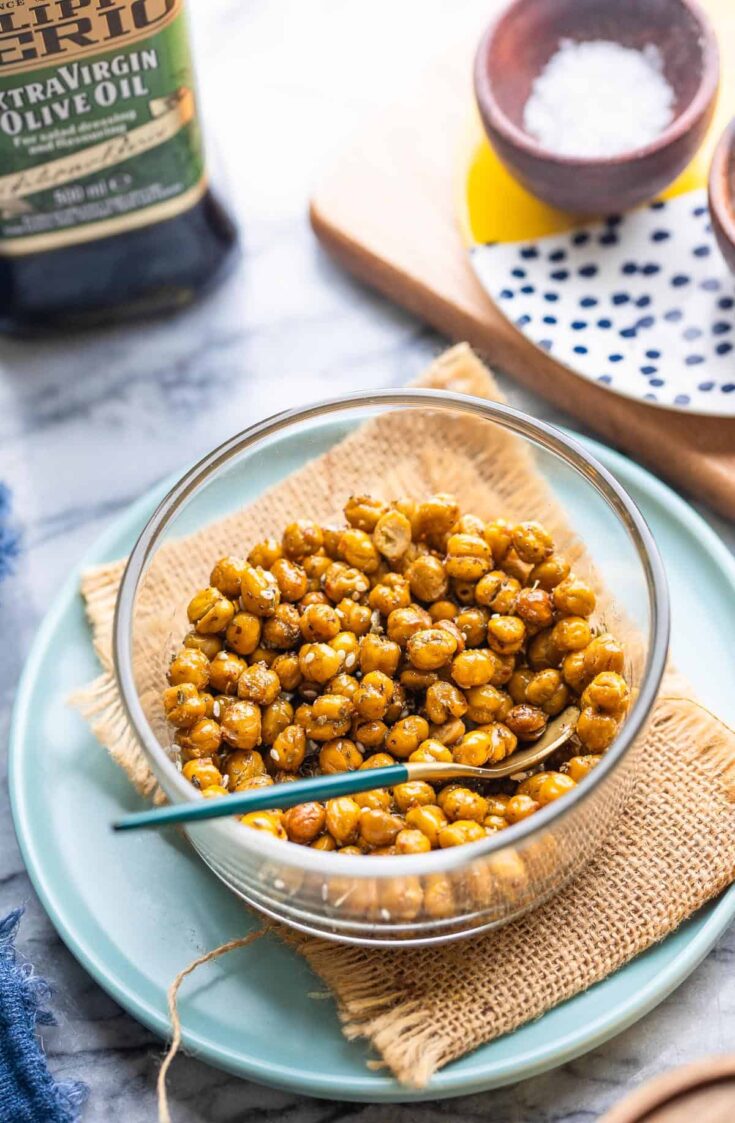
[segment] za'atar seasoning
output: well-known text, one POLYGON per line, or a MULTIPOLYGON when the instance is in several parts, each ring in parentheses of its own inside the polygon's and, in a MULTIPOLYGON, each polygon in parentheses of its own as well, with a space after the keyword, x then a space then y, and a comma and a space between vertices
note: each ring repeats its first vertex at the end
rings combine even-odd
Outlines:
POLYGON ((0 320, 7 331, 62 326, 148 313, 184 304, 220 272, 236 242, 232 224, 212 194, 207 176, 183 0, 6 0, 0 6, 0 320))

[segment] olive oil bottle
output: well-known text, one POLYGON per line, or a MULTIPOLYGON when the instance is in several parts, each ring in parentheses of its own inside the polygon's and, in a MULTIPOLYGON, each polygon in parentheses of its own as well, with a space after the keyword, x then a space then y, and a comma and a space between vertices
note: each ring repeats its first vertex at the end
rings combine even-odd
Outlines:
POLYGON ((233 224, 207 179, 183 0, 0 0, 0 330, 25 334, 110 321, 167 310, 186 304, 221 275, 232 258, 237 238, 233 224))

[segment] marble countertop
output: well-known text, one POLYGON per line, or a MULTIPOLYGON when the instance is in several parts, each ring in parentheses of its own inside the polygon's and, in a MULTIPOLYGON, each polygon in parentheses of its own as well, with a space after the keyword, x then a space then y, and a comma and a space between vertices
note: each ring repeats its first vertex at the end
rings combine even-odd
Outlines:
MULTIPOLYGON (((432 331, 343 275, 321 252, 307 225, 307 198, 323 167, 365 115, 391 99, 464 25, 480 26, 486 6, 481 0, 371 0, 191 0, 200 82, 212 139, 227 177, 234 209, 242 225, 245 254, 236 274, 207 300, 174 319, 41 344, 0 341, 0 477, 10 485, 24 540, 23 565, 0 591, 0 745, 4 742, 15 685, 37 624, 70 568, 117 513, 165 474, 178 470, 240 428, 282 407, 339 391, 404 384, 445 345, 432 331)), ((689 981, 640 1024, 573 1064, 509 1089, 441 1103, 405 1107, 327 1104, 251 1085, 186 1058, 177 1059, 170 1083, 174 1123, 266 1123, 333 1123, 350 1118, 365 1123, 430 1123, 492 1119, 496 1123, 586 1123, 651 1074, 702 1055, 731 1049, 735 1022, 735 933, 728 934, 689 981)), ((59 1026, 43 1033, 52 1068, 61 1078, 84 1078, 92 1088, 84 1123, 151 1123, 156 1118, 154 1088, 162 1044, 115 1005, 65 950, 34 896, 16 846, 3 784, 0 811, 0 916, 21 902, 26 905, 20 948, 55 987, 59 1026)), ((504 380, 509 400, 548 420, 567 421, 542 401, 504 380)), ((712 522, 735 548, 735 534, 716 519, 712 522)))

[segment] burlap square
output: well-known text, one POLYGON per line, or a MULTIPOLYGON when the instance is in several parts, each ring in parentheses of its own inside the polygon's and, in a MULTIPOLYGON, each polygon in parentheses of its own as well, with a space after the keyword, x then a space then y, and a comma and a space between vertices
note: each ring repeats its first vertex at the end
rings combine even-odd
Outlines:
MULTIPOLYGON (((735 735, 693 701, 677 675, 669 669, 646 735, 635 790, 617 827, 576 881, 542 908, 491 933, 459 944, 424 949, 378 950, 345 947, 282 930, 278 933, 303 955, 336 996, 345 1036, 366 1038, 401 1082, 420 1088, 444 1064, 534 1018, 606 976, 661 939, 731 882, 735 874, 735 735)), ((562 547, 584 565, 583 551, 525 449, 510 434, 499 435, 495 448, 472 447, 471 431, 463 449, 452 448, 453 434, 432 432, 429 443, 419 421, 402 418, 400 431, 374 421, 237 514, 223 519, 185 540, 166 547, 173 564, 151 595, 151 666, 158 664, 168 616, 159 624, 161 605, 203 581, 215 556, 234 551, 233 544, 273 533, 302 512, 326 518, 336 512, 350 492, 378 489, 385 495, 455 489, 468 509, 545 517, 562 547), (471 469, 484 459, 482 475, 471 469)), ((111 633, 116 594, 125 562, 116 562, 86 573, 82 588, 103 673, 75 699, 95 733, 142 794, 155 795, 155 781, 125 719, 112 668, 111 633)), ((500 399, 493 378, 467 346, 459 345, 438 358, 419 384, 500 399)))

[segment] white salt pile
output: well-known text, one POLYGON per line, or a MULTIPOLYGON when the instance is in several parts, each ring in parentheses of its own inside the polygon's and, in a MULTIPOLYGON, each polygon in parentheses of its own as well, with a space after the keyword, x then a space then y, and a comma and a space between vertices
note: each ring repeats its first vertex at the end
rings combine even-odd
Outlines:
POLYGON ((560 155, 591 158, 615 156, 641 147, 653 141, 672 121, 674 109, 674 92, 664 76, 661 56, 657 47, 650 45, 640 51, 611 41, 597 40, 582 42, 562 40, 558 49, 535 80, 524 110, 524 129, 546 148, 560 155))

